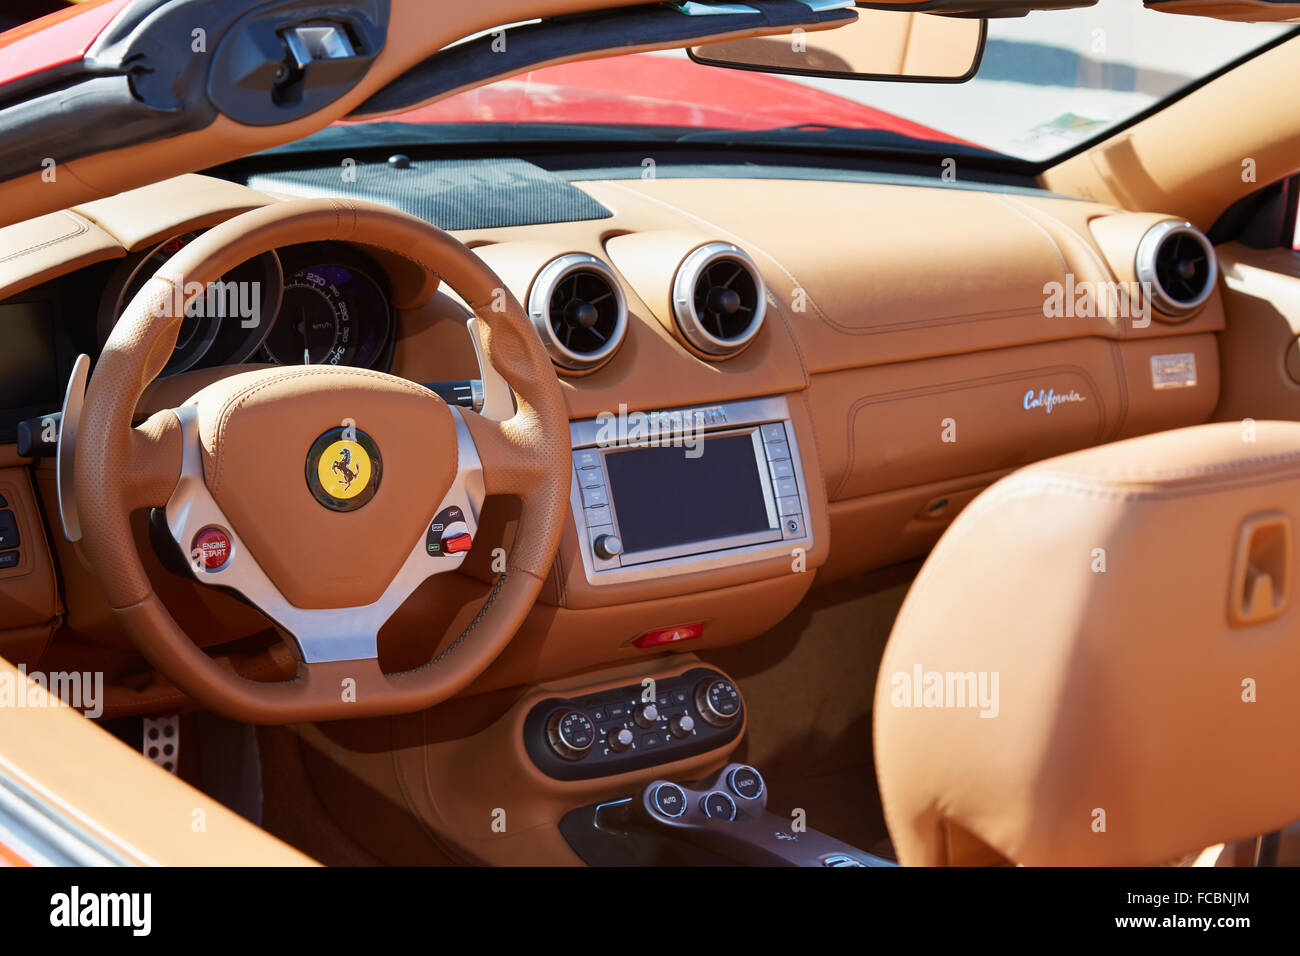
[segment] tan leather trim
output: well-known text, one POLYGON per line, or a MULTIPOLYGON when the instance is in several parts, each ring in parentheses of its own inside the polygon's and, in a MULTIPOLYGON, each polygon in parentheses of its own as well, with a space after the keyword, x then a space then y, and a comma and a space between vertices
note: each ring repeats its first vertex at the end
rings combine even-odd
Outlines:
POLYGON ((1300 3, 1279 2, 1275 0, 1144 0, 1144 6, 1157 12, 1198 16, 1230 21, 1259 22, 1300 22, 1300 3))
MULTIPOLYGON (((38 707, 0 707, 0 736, 5 742, 0 771, 39 793, 50 812, 91 833, 133 861, 172 866, 310 866, 314 862, 144 758, 68 706, 57 704, 38 707)), ((0 679, 11 682, 23 680, 8 661, 0 660, 0 679)))
MULTIPOLYGON (((558 832, 557 823, 567 811, 603 798, 628 795, 654 778, 695 779, 724 764, 743 736, 744 730, 730 743, 708 753, 633 772, 587 781, 557 781, 538 771, 524 749, 523 722, 530 708, 546 697, 592 693, 652 678, 663 679, 702 665, 693 654, 603 670, 597 673, 538 685, 499 701, 482 695, 388 721, 350 722, 296 728, 309 752, 308 764, 319 792, 329 801, 336 821, 358 839, 373 847, 380 836, 367 821, 349 819, 350 794, 360 780, 409 812, 464 861, 497 865, 577 865, 581 863, 558 832), (504 831, 492 825, 504 810, 504 831)), ((419 859, 399 858, 391 862, 418 863, 419 859)))
POLYGON ((1222 397, 1215 415, 1216 419, 1294 419, 1300 406, 1300 381, 1292 375, 1300 375, 1300 297, 1300 263, 1291 249, 1254 250, 1236 243, 1227 243, 1219 248, 1226 306, 1233 319, 1219 336, 1223 370, 1222 397))
POLYGON ((40 510, 27 471, 21 468, 0 468, 0 494, 7 503, 5 509, 13 513, 19 532, 19 563, 14 567, 0 570, 0 642, 5 642, 8 629, 48 625, 63 612, 54 567, 48 547, 40 510))
POLYGON ((1300 39, 1293 38, 1237 67, 1148 118, 1043 172, 1041 182, 1054 191, 1132 210, 1163 210, 1183 217, 1207 231, 1222 212, 1236 200, 1300 168, 1300 126, 1289 109, 1291 85, 1300 61, 1300 39), (1247 161, 1252 175, 1245 176, 1247 161))
POLYGON ((85 217, 71 210, 65 210, 0 228, 0 299, 9 297, 47 280, 78 268, 126 254, 113 236, 85 217))
POLYGON ((1300 701, 1288 690, 1300 672, 1294 640, 1300 609, 1294 594, 1300 539, 1292 530, 1286 553, 1250 553, 1251 567, 1266 573, 1285 601, 1277 615, 1246 626, 1231 623, 1244 559, 1242 532, 1263 517, 1274 516, 1294 526, 1300 494, 1300 423, 1261 421, 1248 441, 1239 422, 1198 426, 1101 446, 1032 465, 997 483, 967 507, 939 542, 906 597, 881 664, 873 715, 876 762, 885 815, 895 847, 905 864, 964 864, 996 856, 1024 865, 1151 865, 1284 826, 1296 818, 1300 788, 1292 769, 1300 760, 1300 743, 1285 731, 1300 719, 1300 701), (947 674, 998 677, 994 708, 959 704, 947 674), (940 675, 934 683, 908 686, 917 670, 940 675), (929 706, 915 696, 927 686, 940 688, 929 706), (973 838, 957 844, 945 836, 958 831, 973 838), (1217 772, 1204 773, 1206 754, 1212 754, 1217 772))

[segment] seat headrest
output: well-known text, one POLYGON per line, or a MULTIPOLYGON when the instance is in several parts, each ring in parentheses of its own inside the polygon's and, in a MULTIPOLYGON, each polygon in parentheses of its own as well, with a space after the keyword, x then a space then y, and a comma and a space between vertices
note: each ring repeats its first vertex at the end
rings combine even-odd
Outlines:
POLYGON ((1004 478, 975 499, 945 533, 914 582, 893 629, 877 682, 874 717, 875 755, 886 821, 903 864, 969 863, 997 859, 1032 865, 1158 864, 1209 845, 1275 830, 1300 818, 1300 603, 1295 594, 1300 506, 1300 423, 1246 422, 1193 427, 1111 444, 1038 463, 1004 478))

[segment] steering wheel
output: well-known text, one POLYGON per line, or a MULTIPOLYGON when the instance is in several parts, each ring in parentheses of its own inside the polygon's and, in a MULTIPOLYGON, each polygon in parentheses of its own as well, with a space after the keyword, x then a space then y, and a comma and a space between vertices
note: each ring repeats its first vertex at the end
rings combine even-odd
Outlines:
POLYGON ((110 336, 89 382, 75 448, 75 490, 85 550, 110 604, 144 657, 186 694, 213 711, 250 723, 282 723, 401 713, 427 708, 462 690, 500 654, 533 604, 558 547, 570 484, 568 418, 554 367, 522 308, 494 272, 459 241, 418 219, 377 205, 339 200, 295 200, 246 212, 204 233, 165 263, 127 307, 110 336), (187 303, 239 263, 281 245, 333 239, 375 247, 412 261, 459 294, 481 323, 481 356, 515 393, 515 415, 499 423, 449 405, 419 384, 375 371, 329 366, 288 367, 236 373, 133 428, 136 403, 172 353, 187 303), (201 583, 235 589, 293 637, 298 673, 291 680, 257 683, 219 665, 188 638, 154 592, 140 559, 128 519, 133 509, 162 507, 167 527, 201 583), (483 499, 494 494, 518 496, 523 509, 504 568, 474 620, 432 661, 407 671, 384 673, 377 662, 377 634, 389 617, 426 578, 458 568, 471 544, 483 499))

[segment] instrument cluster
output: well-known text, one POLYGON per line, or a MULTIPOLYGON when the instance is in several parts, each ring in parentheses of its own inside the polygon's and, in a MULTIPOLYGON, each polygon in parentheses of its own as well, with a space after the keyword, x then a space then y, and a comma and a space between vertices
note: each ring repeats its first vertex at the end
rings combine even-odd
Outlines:
MULTIPOLYGON (((160 375, 167 376, 195 369, 245 363, 342 365, 387 371, 392 362, 395 322, 385 270, 357 248, 343 243, 319 242, 282 247, 245 261, 205 288, 178 290, 176 308, 191 294, 172 355, 160 375)), ((164 264, 200 234, 189 231, 125 259, 113 273, 101 301, 97 325, 98 341, 102 347, 125 308, 164 264)))

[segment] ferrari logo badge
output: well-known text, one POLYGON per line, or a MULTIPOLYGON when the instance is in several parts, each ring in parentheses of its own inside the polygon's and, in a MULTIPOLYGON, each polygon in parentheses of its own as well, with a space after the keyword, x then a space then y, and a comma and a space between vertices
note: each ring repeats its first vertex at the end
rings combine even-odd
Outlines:
POLYGON ((382 464, 377 447, 371 437, 355 428, 334 428, 322 435, 313 443, 307 459, 307 483, 313 495, 325 507, 342 512, 356 510, 373 498, 381 478, 382 464))

